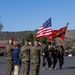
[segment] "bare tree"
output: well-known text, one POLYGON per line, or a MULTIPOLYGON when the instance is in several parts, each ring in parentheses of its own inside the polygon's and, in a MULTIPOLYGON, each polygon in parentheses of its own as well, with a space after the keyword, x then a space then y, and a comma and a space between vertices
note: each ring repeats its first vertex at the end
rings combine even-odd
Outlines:
MULTIPOLYGON (((1 22, 1 18, 0 20, 0 32, 3 28, 3 24, 1 22)), ((1 17, 1 16, 0 15, 0 17, 1 17)))
POLYGON ((0 23, 0 31, 3 29, 3 25, 4 24, 0 23))

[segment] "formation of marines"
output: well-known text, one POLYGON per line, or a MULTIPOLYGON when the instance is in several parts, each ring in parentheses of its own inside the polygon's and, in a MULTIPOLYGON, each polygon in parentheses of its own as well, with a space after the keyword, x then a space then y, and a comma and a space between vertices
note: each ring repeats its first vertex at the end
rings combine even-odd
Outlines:
POLYGON ((7 75, 11 75, 12 73, 13 70, 14 72, 14 66, 16 65, 15 71, 14 75, 19 75, 19 70, 21 69, 17 70, 16 69, 20 68, 21 65, 22 63, 23 68, 22 66, 23 70, 23 75, 29 75, 30 67, 31 66, 32 71, 32 75, 39 75, 39 71, 41 59, 42 57, 42 70, 45 70, 45 66, 48 62, 48 66, 49 70, 57 69, 56 68, 56 64, 58 59, 59 61, 59 68, 62 69, 62 66, 64 62, 64 47, 62 45, 57 48, 55 45, 56 44, 48 44, 47 46, 45 42, 41 43, 37 40, 34 41, 34 45, 33 46, 29 40, 25 40, 24 44, 21 48, 20 45, 18 48, 18 45, 15 41, 14 44, 12 39, 10 39, 6 47, 5 54, 7 62, 7 75), (13 51, 14 51, 14 53, 16 53, 16 56, 14 60, 12 56, 13 52, 13 51), (21 51, 17 53, 17 51, 15 51, 14 50, 18 49, 21 51), (19 62, 18 59, 21 59, 21 64, 19 62), (13 64, 13 61, 15 61, 15 64, 13 64))

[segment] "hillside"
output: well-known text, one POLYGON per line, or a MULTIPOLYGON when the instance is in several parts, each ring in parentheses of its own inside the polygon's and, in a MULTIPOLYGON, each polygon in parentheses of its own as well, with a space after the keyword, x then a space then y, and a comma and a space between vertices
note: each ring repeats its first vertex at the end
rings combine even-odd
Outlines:
POLYGON ((66 49, 67 47, 70 48, 71 48, 71 47, 75 49, 75 30, 67 30, 66 32, 64 41, 60 42, 60 41, 57 37, 56 42, 60 44, 61 42, 63 44, 66 49))
POLYGON ((31 34, 35 34, 35 32, 33 31, 23 31, 19 32, 0 32, 0 40, 7 40, 11 38, 14 39, 21 38, 21 39, 28 34, 33 33, 31 34))
MULTIPOLYGON (((5 42, 3 41, 7 40, 11 38, 16 39, 21 39, 26 36, 26 35, 31 33, 35 35, 36 35, 36 32, 38 31, 22 31, 18 32, 0 32, 0 42, 5 42)), ((75 30, 67 30, 67 32, 66 32, 64 41, 62 42, 66 48, 68 46, 73 46, 71 47, 75 48, 75 30)), ((60 42, 58 38, 57 37, 56 42, 60 44, 60 42)))

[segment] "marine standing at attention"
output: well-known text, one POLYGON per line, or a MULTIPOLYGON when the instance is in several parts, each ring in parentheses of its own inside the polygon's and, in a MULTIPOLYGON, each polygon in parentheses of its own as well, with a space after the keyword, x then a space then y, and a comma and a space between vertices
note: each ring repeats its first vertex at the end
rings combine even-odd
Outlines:
POLYGON ((23 75, 29 75, 30 65, 30 47, 29 42, 30 41, 26 40, 24 46, 23 45, 20 51, 20 57, 22 62, 23 68, 23 75))
POLYGON ((12 52, 14 48, 12 45, 13 45, 13 39, 9 39, 8 42, 8 43, 6 47, 5 53, 7 66, 7 75, 11 75, 13 70, 13 66, 12 57, 12 52))

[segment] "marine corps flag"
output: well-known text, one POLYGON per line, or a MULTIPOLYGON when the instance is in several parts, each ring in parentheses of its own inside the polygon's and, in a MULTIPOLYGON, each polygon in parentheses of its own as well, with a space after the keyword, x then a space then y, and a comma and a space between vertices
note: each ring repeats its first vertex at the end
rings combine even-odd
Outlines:
POLYGON ((51 24, 51 18, 49 18, 39 29, 39 31, 37 33, 36 38, 41 38, 46 36, 50 36, 52 34, 51 31, 52 31, 51 24))
POLYGON ((67 25, 59 29, 60 33, 61 34, 57 36, 60 37, 61 40, 64 40, 65 35, 69 22, 66 24, 67 25))
POLYGON ((51 42, 51 40, 57 37, 60 37, 61 40, 64 40, 64 38, 66 31, 67 28, 69 23, 67 23, 66 26, 63 27, 58 30, 52 30, 52 34, 48 39, 48 42, 51 42), (52 39, 51 37, 52 36, 52 39))

